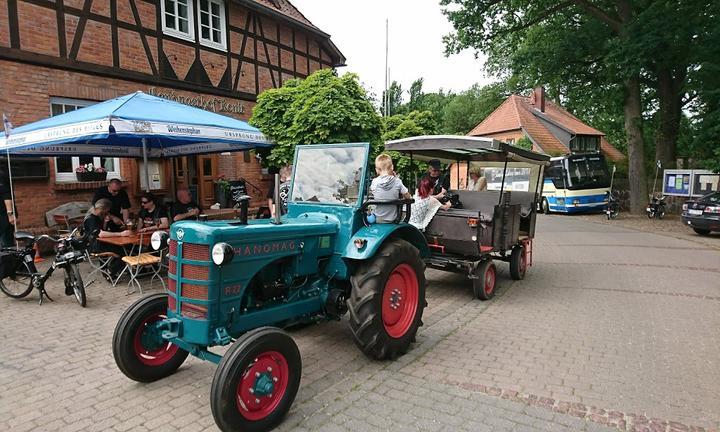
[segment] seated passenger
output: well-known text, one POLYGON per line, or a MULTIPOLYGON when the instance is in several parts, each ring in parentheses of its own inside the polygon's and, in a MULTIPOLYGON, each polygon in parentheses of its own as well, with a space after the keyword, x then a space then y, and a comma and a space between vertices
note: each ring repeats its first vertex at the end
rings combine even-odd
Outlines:
POLYGON ((469 177, 468 184, 466 189, 472 191, 482 191, 487 190, 487 182, 485 178, 481 176, 481 172, 480 168, 476 167, 471 167, 468 172, 469 177))
MULTIPOLYGON (((407 189, 403 184, 401 180, 394 174, 394 168, 391 157, 386 154, 380 154, 375 161, 376 170, 378 177, 374 178, 371 183, 370 190, 373 195, 374 200, 381 201, 386 201, 397 200, 402 197, 407 199, 412 198, 407 189)), ((377 205, 374 211, 377 223, 392 223, 397 219, 398 205, 377 205)))
POLYGON ((429 178, 423 178, 420 182, 418 189, 414 198, 415 200, 411 208, 411 215, 409 223, 422 231, 425 229, 439 209, 447 210, 453 204, 449 201, 443 204, 432 195, 434 185, 429 178))

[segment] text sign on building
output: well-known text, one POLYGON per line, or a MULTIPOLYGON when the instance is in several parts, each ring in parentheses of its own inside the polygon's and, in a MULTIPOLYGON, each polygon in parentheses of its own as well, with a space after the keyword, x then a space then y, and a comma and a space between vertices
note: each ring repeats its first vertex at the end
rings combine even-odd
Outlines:
POLYGON ((148 90, 148 94, 195 107, 214 112, 224 112, 236 114, 242 114, 245 112, 243 103, 230 101, 222 98, 210 98, 202 96, 189 96, 179 95, 172 90, 168 91, 159 90, 151 86, 148 90))

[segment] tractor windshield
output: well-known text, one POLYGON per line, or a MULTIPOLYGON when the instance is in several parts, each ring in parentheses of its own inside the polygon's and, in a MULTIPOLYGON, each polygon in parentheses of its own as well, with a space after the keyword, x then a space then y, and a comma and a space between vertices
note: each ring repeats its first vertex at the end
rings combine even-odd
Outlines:
POLYGON ((365 164, 367 159, 367 147, 353 146, 344 147, 308 146, 298 149, 296 162, 291 202, 300 202, 304 201, 348 205, 353 205, 357 202, 365 164))

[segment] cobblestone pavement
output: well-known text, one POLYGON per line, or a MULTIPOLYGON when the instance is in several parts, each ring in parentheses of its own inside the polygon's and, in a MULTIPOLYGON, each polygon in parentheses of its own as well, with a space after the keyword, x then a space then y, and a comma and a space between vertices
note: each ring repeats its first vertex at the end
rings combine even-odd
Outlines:
MULTIPOLYGON (((489 303, 473 300, 465 277, 428 270, 428 308, 417 341, 409 353, 394 362, 375 362, 362 355, 353 343, 344 321, 313 325, 291 331, 303 354, 303 376, 296 402, 279 430, 376 431, 433 430, 555 430, 580 431, 717 429, 720 425, 720 283, 720 251, 702 244, 561 216, 543 216, 539 220, 533 265, 524 281, 510 282, 506 264, 499 263, 499 295, 489 303)), ((190 358, 175 375, 153 384, 139 384, 126 379, 113 363, 110 342, 118 317, 138 295, 124 296, 124 288, 98 283, 88 288, 89 304, 85 310, 61 293, 62 276, 56 276, 49 289, 56 302, 38 306, 35 292, 23 301, 0 297, 0 430, 87 431, 216 430, 209 407, 209 391, 215 365, 190 358)))

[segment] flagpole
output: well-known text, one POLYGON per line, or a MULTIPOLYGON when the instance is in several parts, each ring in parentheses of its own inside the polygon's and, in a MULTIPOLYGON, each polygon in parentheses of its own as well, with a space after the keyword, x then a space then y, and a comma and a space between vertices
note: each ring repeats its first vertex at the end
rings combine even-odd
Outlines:
MULTIPOLYGON (((11 202, 12 208, 12 212, 14 220, 14 226, 16 233, 18 229, 18 220, 16 212, 12 174, 10 154, 9 151, 9 147, 6 147, 7 160, 9 181, 10 185, 11 202)), ((10 122, 3 112, 3 122, 5 131, 6 141, 7 146, 7 139, 10 135, 12 127, 10 122)), ((20 249, 17 238, 13 235, 15 242, 16 248, 20 249)))

